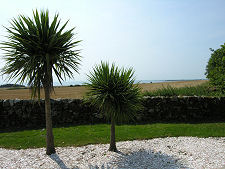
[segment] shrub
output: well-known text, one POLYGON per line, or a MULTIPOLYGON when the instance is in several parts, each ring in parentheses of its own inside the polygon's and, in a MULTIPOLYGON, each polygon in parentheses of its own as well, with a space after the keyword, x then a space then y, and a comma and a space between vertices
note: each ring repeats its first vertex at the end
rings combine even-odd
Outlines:
POLYGON ((151 96, 149 97, 156 96, 165 96, 169 97, 174 96, 211 96, 224 97, 225 95, 220 92, 221 91, 214 90, 214 88, 210 87, 209 83, 207 81, 206 83, 196 86, 185 87, 177 88, 169 86, 165 87, 164 88, 152 91, 146 91, 142 94, 145 96, 151 96))
POLYGON ((115 122, 121 120, 126 120, 134 117, 136 112, 141 108, 141 100, 142 98, 140 93, 140 89, 137 85, 133 85, 135 80, 133 77, 134 73, 133 68, 126 69, 117 67, 113 63, 110 68, 108 63, 101 62, 101 65, 95 67, 93 71, 88 75, 88 79, 90 83, 88 85, 90 89, 88 94, 89 100, 94 106, 98 107, 101 112, 108 118, 111 119, 111 131, 110 146, 109 151, 117 151, 115 139, 115 122))
POLYGON ((224 93, 225 89, 225 44, 220 46, 222 47, 216 50, 213 49, 209 49, 212 51, 211 56, 211 57, 208 62, 208 64, 206 68, 206 73, 205 73, 207 77, 210 81, 210 83, 219 89, 224 93))

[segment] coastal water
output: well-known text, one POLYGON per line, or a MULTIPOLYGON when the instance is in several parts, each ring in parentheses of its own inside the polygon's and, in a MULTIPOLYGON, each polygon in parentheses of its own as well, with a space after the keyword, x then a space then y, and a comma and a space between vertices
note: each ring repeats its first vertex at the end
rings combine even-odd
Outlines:
MULTIPOLYGON (((169 82, 184 81, 200 80, 208 80, 206 79, 176 79, 174 80, 137 80, 135 81, 136 85, 138 83, 142 84, 141 83, 143 84, 144 83, 158 83, 169 82)), ((54 81, 53 84, 55 86, 69 86, 74 85, 72 86, 77 85, 84 85, 88 82, 86 81, 79 81, 73 80, 75 81, 69 80, 71 81, 65 81, 61 83, 63 84, 58 83, 60 82, 54 81)), ((6 84, 7 84, 9 83, 0 82, 0 87, 6 84)), ((12 81, 10 84, 14 84, 12 81)), ((26 86, 28 85, 24 84, 22 85, 26 86)))
MULTIPOLYGON (((206 80, 204 79, 178 79, 174 80, 136 80, 135 83, 160 83, 165 82, 180 81, 184 81, 199 80, 206 80)), ((86 81, 65 81, 67 82, 62 82, 62 84, 58 83, 60 82, 55 82, 53 83, 55 87, 56 86, 62 86, 60 85, 64 86, 77 85, 84 85, 88 82, 86 81)))

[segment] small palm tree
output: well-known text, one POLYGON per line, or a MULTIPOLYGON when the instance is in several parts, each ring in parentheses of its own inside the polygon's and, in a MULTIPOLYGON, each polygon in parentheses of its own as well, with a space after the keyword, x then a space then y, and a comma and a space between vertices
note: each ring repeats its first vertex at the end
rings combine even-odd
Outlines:
POLYGON ((8 80, 17 79, 17 82, 26 83, 32 88, 32 98, 38 97, 40 100, 40 90, 43 86, 45 95, 46 130, 46 154, 51 155, 49 154, 55 153, 54 140, 52 129, 51 107, 50 102, 50 95, 53 88, 53 72, 61 83, 66 77, 73 78, 73 72, 69 69, 71 69, 78 73, 78 67, 80 59, 79 50, 73 50, 78 45, 80 41, 73 41, 74 34, 73 33, 74 28, 67 31, 64 30, 68 22, 68 21, 60 28, 60 21, 57 14, 54 16, 53 21, 49 24, 49 14, 48 10, 39 12, 37 10, 33 12, 33 19, 20 14, 17 19, 14 18, 10 23, 12 27, 6 28, 8 35, 8 40, 1 43, 2 47, 1 48, 6 52, 4 58, 6 64, 1 71, 4 74, 8 75, 8 80))
POLYGON ((135 115, 136 111, 141 108, 141 99, 140 90, 137 85, 134 85, 134 80, 133 76, 134 72, 132 68, 127 69, 121 68, 116 67, 113 63, 110 68, 108 63, 101 62, 101 65, 95 66, 93 71, 88 76, 88 81, 91 83, 88 83, 90 90, 87 94, 87 100, 91 102, 93 106, 97 106, 104 115, 109 119, 111 119, 111 131, 110 144, 109 151, 117 152, 115 137, 115 122, 123 120, 132 119, 135 115))

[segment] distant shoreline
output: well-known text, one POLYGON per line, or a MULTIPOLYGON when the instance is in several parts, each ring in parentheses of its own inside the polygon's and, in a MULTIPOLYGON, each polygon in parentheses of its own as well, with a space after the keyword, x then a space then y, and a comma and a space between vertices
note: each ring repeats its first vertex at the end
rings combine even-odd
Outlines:
POLYGON ((179 79, 175 80, 138 80, 140 81, 136 80, 135 84, 139 83, 140 84, 156 83, 172 82, 180 82, 184 81, 182 82, 189 81, 196 81, 205 80, 209 80, 207 79, 179 79))
MULTIPOLYGON (((188 81, 194 81, 205 80, 209 80, 207 79, 171 79, 171 80, 169 79, 167 80, 135 80, 135 84, 139 84, 137 83, 141 84, 152 83, 158 83, 169 82, 173 82, 188 81)), ((66 85, 65 83, 62 85, 61 85, 57 82, 54 83, 54 86, 71 86, 69 85, 78 86, 85 86, 85 83, 87 83, 87 81, 77 81, 72 82, 66 82, 66 85)))
MULTIPOLYGON (((171 79, 171 80, 169 79, 167 80, 135 80, 135 84, 141 84, 156 83, 170 82, 174 82, 189 81, 194 81, 205 80, 209 80, 207 79, 171 79)), ((58 82, 53 82, 54 87, 58 87, 63 86, 61 87, 72 86, 85 86, 85 83, 87 83, 87 81, 73 81, 75 82, 69 81, 71 82, 63 82, 62 85, 58 82)), ((0 86, 8 85, 6 83, 4 84, 0 84, 0 86)), ((17 83, 16 86, 10 86, 13 87, 18 87, 21 85, 17 86, 19 85, 17 83)), ((27 85, 26 85, 22 87, 27 87, 27 85)), ((1 87, 4 88, 8 88, 6 87, 1 87)), ((15 84, 11 84, 9 85, 13 85, 15 84)))

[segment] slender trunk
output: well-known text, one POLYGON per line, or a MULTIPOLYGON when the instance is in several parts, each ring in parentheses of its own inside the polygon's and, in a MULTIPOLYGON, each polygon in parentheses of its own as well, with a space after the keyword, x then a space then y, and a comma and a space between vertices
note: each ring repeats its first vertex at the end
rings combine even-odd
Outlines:
POLYGON ((46 154, 49 155, 54 154, 55 152, 54 142, 54 138, 52 128, 52 121, 51 112, 50 95, 50 89, 49 85, 48 85, 44 87, 45 95, 45 107, 46 123, 46 154))
POLYGON ((111 118, 111 131, 110 144, 109 151, 112 151, 117 152, 116 144, 115 137, 115 120, 113 116, 111 118))

